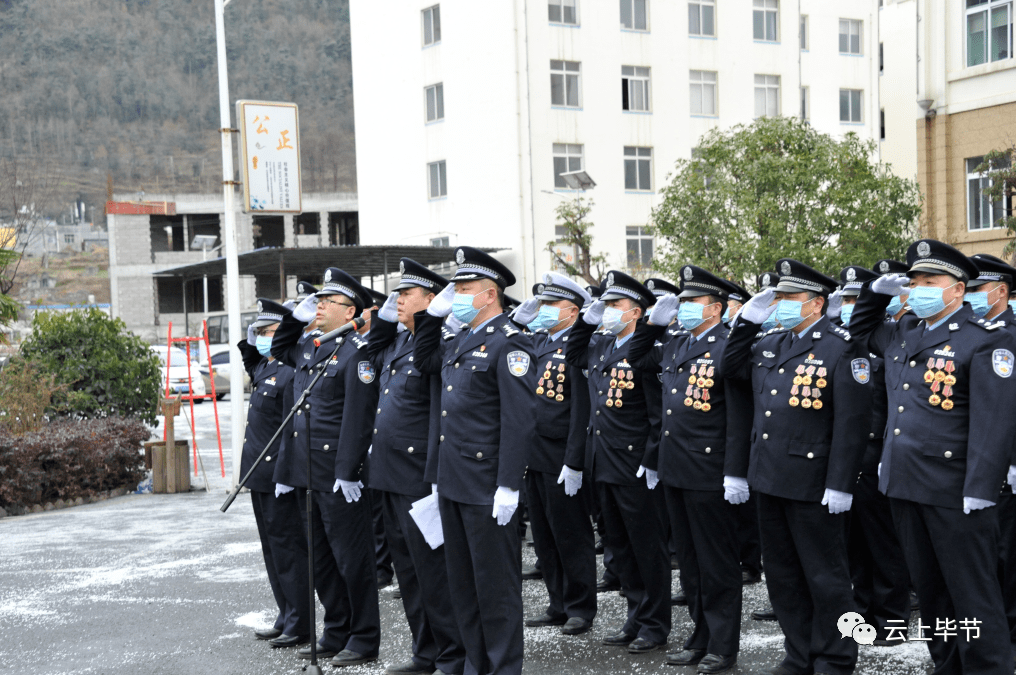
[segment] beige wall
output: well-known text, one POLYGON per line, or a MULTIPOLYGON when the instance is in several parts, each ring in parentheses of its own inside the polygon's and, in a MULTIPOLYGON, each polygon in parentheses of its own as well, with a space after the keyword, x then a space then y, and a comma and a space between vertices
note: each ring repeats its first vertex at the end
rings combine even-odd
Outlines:
POLYGON ((916 126, 918 165, 918 177, 925 199, 922 234, 955 245, 966 254, 985 253, 1000 255, 1008 238, 1008 231, 1004 229, 968 231, 966 171, 965 159, 983 155, 992 150, 1001 149, 1013 143, 1012 131, 1016 126, 1016 102, 952 114, 941 114, 929 120, 919 119, 916 126))

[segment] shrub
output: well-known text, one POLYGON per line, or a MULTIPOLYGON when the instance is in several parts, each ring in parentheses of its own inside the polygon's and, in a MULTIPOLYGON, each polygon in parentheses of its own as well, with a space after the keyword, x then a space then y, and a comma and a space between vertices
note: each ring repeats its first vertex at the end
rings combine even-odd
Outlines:
POLYGON ((50 406, 53 392, 67 388, 55 386, 55 375, 42 373, 38 367, 20 358, 14 358, 0 372, 0 428, 14 435, 36 430, 46 421, 46 411, 50 406))
POLYGON ((107 417, 102 419, 76 420, 58 418, 37 430, 16 436, 0 428, 0 506, 24 506, 59 499, 74 499, 78 497, 93 497, 101 492, 125 486, 135 487, 146 475, 141 451, 143 442, 150 438, 149 428, 136 418, 107 417))
POLYGON ((66 312, 37 312, 33 319, 33 334, 22 344, 21 353, 24 358, 39 367, 43 373, 53 373, 56 385, 66 385, 65 389, 54 392, 50 410, 57 415, 77 417, 101 417, 110 416, 135 417, 154 425, 161 377, 158 358, 141 338, 129 332, 122 320, 110 317, 100 309, 88 308, 66 312))

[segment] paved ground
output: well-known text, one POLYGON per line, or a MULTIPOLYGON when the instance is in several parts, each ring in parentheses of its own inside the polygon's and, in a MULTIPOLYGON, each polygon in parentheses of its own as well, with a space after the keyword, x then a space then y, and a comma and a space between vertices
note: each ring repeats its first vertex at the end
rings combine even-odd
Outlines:
MULTIPOLYGON (((174 495, 133 495, 71 509, 0 520, 0 672, 81 673, 111 675, 204 673, 253 675, 297 672, 300 664, 290 651, 274 650, 252 638, 252 629, 268 625, 275 617, 248 496, 242 494, 225 515, 218 510, 226 495, 227 481, 219 476, 211 404, 197 407, 199 445, 213 491, 174 495)), ((621 649, 600 646, 599 639, 622 624, 625 610, 623 598, 612 592, 599 595, 600 611, 590 634, 566 639, 553 628, 526 629, 526 673, 694 673, 694 669, 666 667, 663 652, 633 658, 621 649)), ((748 614, 767 603, 764 583, 746 587, 739 674, 778 662, 782 654, 782 637, 776 624, 753 622, 748 614)), ((389 588, 381 591, 382 647, 377 664, 346 669, 351 674, 381 674, 386 666, 408 658, 410 638, 400 603, 389 588)), ((911 643, 893 648, 862 647, 857 673, 921 675, 932 672, 924 645, 911 643)), ((527 615, 540 613, 547 598, 541 582, 529 581, 522 586, 527 615)), ((687 610, 675 607, 671 645, 676 647, 690 629, 687 610)), ((229 432, 229 402, 219 408, 222 427, 229 432)), ((525 563, 533 563, 532 548, 524 550, 525 563)), ((230 475, 228 447, 226 473, 230 475)))

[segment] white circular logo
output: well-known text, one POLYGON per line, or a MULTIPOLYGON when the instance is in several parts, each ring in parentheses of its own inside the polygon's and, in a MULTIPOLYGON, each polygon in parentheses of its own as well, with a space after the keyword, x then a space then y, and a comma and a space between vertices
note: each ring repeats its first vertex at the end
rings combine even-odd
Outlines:
POLYGON ((783 275, 791 275, 791 267, 788 261, 784 261, 781 265, 781 271, 783 275))
POLYGON ((889 272, 889 266, 887 261, 882 261, 880 264, 879 268, 881 273, 885 274, 889 272))
POLYGON ((325 283, 326 282, 330 282, 331 280, 331 269, 327 269, 324 278, 325 283))
POLYGON ((614 285, 614 277, 613 272, 612 272, 608 274, 606 286, 609 287, 614 285))
POLYGON ((455 259, 457 264, 461 265, 465 262, 465 257, 464 253, 462 249, 457 249, 455 259))
POLYGON ((543 284, 538 284, 536 288, 537 295, 543 294, 543 293, 545 289, 545 285, 543 284))
POLYGON ((770 275, 767 273, 763 275, 762 280, 762 287, 766 287, 770 286, 770 275))
POLYGON ((654 290, 655 284, 653 280, 650 280, 646 282, 646 286, 650 291, 654 290))
POLYGON ((405 265, 404 261, 400 261, 400 274, 404 274, 405 272, 405 265))
POLYGON ((693 277, 693 273, 690 267, 685 267, 683 273, 684 279, 687 281, 691 281, 693 277))
POLYGON ((856 271, 852 268, 848 268, 846 272, 846 279, 849 283, 856 280, 856 271))
POLYGON ((258 300, 257 307, 259 313, 263 313, 263 309, 262 302, 258 300))
POLYGON ((921 241, 917 247, 917 253, 919 257, 928 257, 931 253, 931 249, 929 244, 925 241, 921 241))

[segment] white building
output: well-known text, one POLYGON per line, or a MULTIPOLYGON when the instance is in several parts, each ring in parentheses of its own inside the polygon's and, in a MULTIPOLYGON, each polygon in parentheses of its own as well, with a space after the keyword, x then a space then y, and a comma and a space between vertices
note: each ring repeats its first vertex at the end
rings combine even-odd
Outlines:
POLYGON ((597 185, 585 195, 594 199, 594 249, 608 254, 610 267, 638 270, 652 258, 653 241, 641 232, 676 159, 689 158, 701 135, 711 128, 747 124, 762 114, 803 115, 819 130, 836 135, 854 131, 864 138, 879 138, 877 0, 485 0, 416 0, 350 1, 359 201, 363 244, 386 242, 425 244, 434 241, 512 249, 501 254, 526 290, 552 263, 545 245, 555 237, 555 206, 575 196, 556 175, 563 170, 585 169, 597 185))

